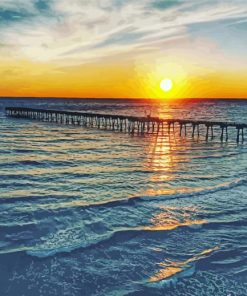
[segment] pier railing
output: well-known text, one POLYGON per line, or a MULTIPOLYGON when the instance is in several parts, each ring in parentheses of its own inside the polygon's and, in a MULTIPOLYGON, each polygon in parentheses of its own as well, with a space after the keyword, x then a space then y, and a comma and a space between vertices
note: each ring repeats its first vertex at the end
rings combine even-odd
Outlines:
POLYGON ((112 114, 107 114, 83 112, 75 112, 56 110, 39 109, 15 107, 7 107, 5 110, 7 116, 18 118, 23 118, 32 119, 70 125, 76 125, 88 127, 96 127, 99 129, 105 129, 114 131, 127 132, 131 134, 135 134, 156 133, 163 130, 166 125, 168 133, 175 129, 175 125, 179 127, 179 133, 181 137, 182 134, 187 135, 187 127, 191 127, 191 134, 193 138, 200 135, 200 126, 204 126, 206 130, 205 137, 207 141, 209 137, 214 138, 214 129, 216 128, 221 130, 220 137, 221 141, 228 140, 228 128, 232 128, 236 129, 236 142, 244 141, 244 131, 247 127, 247 124, 243 123, 230 122, 201 120, 179 119, 165 119, 157 117, 145 116, 147 117, 131 116, 112 114))

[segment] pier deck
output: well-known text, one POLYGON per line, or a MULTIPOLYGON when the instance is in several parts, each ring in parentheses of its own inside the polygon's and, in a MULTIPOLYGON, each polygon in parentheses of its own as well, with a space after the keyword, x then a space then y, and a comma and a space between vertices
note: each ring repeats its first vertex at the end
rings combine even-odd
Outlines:
POLYGON ((163 118, 147 116, 145 117, 110 114, 82 112, 74 112, 58 110, 50 110, 14 107, 6 107, 5 111, 7 116, 18 118, 36 119, 42 121, 54 122, 62 124, 68 124, 89 127, 96 127, 100 129, 116 130, 122 132, 127 132, 131 134, 140 133, 138 134, 152 133, 156 133, 162 130, 163 132, 166 125, 168 133, 178 125, 179 127, 179 131, 180 137, 183 133, 187 136, 187 127, 191 126, 191 134, 193 138, 200 135, 200 126, 204 126, 206 131, 205 135, 206 139, 214 137, 214 128, 217 128, 221 130, 220 137, 221 141, 228 140, 228 128, 232 128, 236 129, 236 142, 244 141, 244 131, 247 127, 247 124, 243 123, 230 122, 201 120, 179 119, 163 119, 163 118))

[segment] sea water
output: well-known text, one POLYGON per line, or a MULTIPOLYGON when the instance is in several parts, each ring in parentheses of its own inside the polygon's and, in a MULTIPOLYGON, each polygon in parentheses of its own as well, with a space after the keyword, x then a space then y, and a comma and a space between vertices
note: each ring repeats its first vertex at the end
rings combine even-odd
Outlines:
POLYGON ((215 129, 215 138, 205 141, 205 130, 201 127, 200 136, 192 139, 190 129, 180 137, 178 127, 168 135, 166 128, 163 132, 143 136, 75 126, 5 117, 5 106, 16 106, 49 109, 144 116, 148 114, 165 118, 182 118, 247 122, 247 101, 235 100, 222 100, 172 101, 48 99, 5 99, 0 100, 0 295, 18 296, 93 295, 121 295, 245 296, 247 292, 247 143, 236 143, 236 130, 230 128, 228 141, 220 142, 220 129, 215 129))

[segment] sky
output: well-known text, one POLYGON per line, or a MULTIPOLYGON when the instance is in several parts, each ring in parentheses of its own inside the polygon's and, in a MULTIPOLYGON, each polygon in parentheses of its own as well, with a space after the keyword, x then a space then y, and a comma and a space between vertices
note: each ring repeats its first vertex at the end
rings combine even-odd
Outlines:
POLYGON ((242 0, 0 0, 0 96, 115 98, 157 98, 162 99, 185 98, 247 98, 247 0, 242 0), (166 92, 160 88, 160 82, 165 79, 171 80, 173 88, 166 92))

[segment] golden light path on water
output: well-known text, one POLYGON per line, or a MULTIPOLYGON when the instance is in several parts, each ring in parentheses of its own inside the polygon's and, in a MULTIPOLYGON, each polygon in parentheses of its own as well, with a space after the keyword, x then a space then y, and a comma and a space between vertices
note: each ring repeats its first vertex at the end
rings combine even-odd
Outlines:
POLYGON ((207 222, 208 221, 204 220, 193 219, 193 214, 198 214, 199 210, 195 207, 184 207, 160 206, 160 208, 161 212, 153 217, 150 221, 151 225, 149 226, 145 226, 144 229, 147 230, 153 231, 170 230, 177 229, 175 228, 181 227, 199 225, 206 224, 207 222))
MULTIPOLYGON (((165 190, 164 188, 164 184, 174 180, 175 176, 174 172, 176 172, 182 165, 185 170, 184 163, 189 162, 189 158, 185 155, 182 159, 181 163, 181 155, 176 154, 178 145, 181 149, 180 152, 186 152, 187 147, 181 143, 177 142, 176 138, 165 136, 161 134, 153 138, 150 142, 150 148, 146 164, 147 168, 157 173, 150 178, 150 183, 154 183, 156 184, 155 188, 147 189, 144 194, 151 196, 170 195, 200 191, 202 188, 198 187, 193 189, 188 187, 180 188, 178 190, 168 186, 165 190), (162 188, 159 188, 159 183, 162 183, 162 188)), ((177 206, 159 206, 160 212, 150 219, 150 224, 142 228, 147 231, 171 231, 181 227, 198 227, 209 222, 204 219, 198 219, 197 216, 202 214, 202 209, 196 206, 189 206, 185 207, 177 206)), ((179 262, 171 261, 167 259, 163 262, 157 264, 163 268, 148 279, 150 283, 160 282, 160 281, 169 279, 185 271, 191 267, 190 263, 196 262, 208 256, 219 249, 218 245, 210 249, 206 249, 187 260, 179 262)), ((161 252, 163 249, 157 248, 152 249, 157 252, 161 252)), ((164 111, 169 113, 168 109, 164 111)))
POLYGON ((217 245, 216 247, 215 247, 211 249, 206 249, 204 250, 200 253, 195 255, 189 259, 185 261, 181 262, 172 262, 167 261, 159 263, 159 266, 164 267, 151 277, 150 276, 149 282, 159 282, 163 280, 168 279, 184 271, 190 267, 189 264, 200 260, 209 256, 214 252, 220 249, 217 245))

